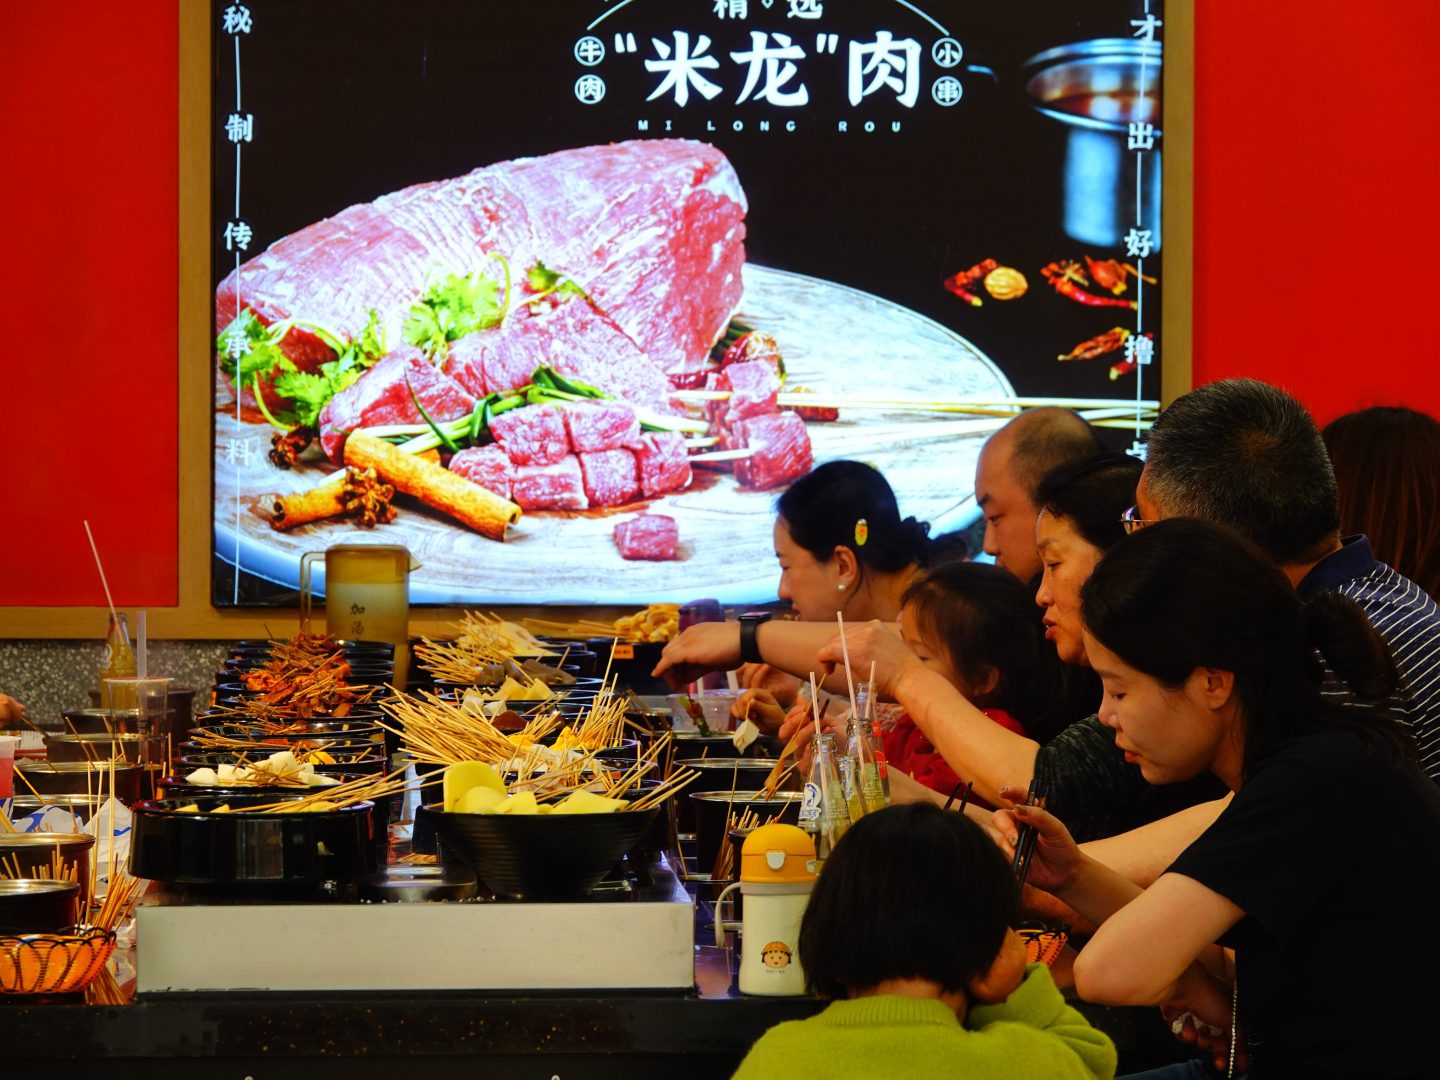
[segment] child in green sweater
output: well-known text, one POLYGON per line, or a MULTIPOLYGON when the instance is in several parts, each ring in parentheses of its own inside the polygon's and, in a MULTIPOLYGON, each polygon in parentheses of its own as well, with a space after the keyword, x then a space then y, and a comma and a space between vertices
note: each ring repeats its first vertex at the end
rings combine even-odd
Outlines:
POLYGON ((797 945, 810 989, 835 1000, 816 1017, 779 1024, 756 1041, 733 1080, 824 1080, 840 1074, 851 1080, 918 1078, 1108 1080, 1114 1076, 1116 1055, 1112 1042, 1064 1002, 1045 967, 1024 963, 1024 947, 1010 926, 1016 914, 1016 891, 1010 868, 994 843, 963 814, 943 812, 930 803, 896 806, 861 818, 845 835, 826 864, 807 907, 797 945))

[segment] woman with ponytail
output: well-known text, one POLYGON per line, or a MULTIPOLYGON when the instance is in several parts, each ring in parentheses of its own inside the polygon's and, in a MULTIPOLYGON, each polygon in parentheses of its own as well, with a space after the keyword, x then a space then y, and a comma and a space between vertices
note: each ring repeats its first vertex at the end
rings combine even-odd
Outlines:
MULTIPOLYGON (((778 499, 774 538, 776 556, 781 569, 778 598, 791 605, 799 621, 835 624, 837 611, 849 622, 896 621, 905 590, 926 566, 929 526, 909 516, 902 519, 894 492, 882 474, 870 465, 843 459, 823 464, 790 486, 778 499)), ((749 715, 764 728, 775 731, 794 702, 799 681, 761 663, 742 666, 739 679, 752 690, 736 702, 735 715, 749 715)))
MULTIPOLYGON (((1440 790, 1417 768, 1405 733, 1378 708, 1349 708, 1322 696, 1320 655, 1359 699, 1383 700, 1396 681, 1389 652, 1353 602, 1329 594, 1304 605, 1285 577, 1255 547, 1216 526, 1180 518, 1157 523, 1121 541, 1105 556, 1081 592, 1086 653, 1105 687, 1100 717, 1115 733, 1116 744, 1153 784, 1175 783, 1209 771, 1236 794, 1217 820, 1144 892, 1079 851, 1058 819, 1035 807, 997 814, 1002 833, 1024 823, 1039 829, 1030 883, 1050 891, 1100 927, 1074 964, 1080 995, 1105 1004, 1163 1004, 1188 1034, 1217 1029, 1225 1034, 1200 1038, 1225 1069, 1234 1018, 1249 1049, 1250 1077, 1413 1077, 1435 1075, 1435 1050, 1425 1035, 1440 1001, 1430 969, 1406 936, 1419 913, 1397 905, 1440 882, 1440 790)), ((1204 1075, 1189 1066, 1155 1075, 1204 1075)))

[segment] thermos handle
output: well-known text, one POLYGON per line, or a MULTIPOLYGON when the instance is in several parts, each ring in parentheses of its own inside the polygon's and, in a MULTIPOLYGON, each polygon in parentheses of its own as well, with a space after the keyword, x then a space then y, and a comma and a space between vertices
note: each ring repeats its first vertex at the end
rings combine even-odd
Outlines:
MULTIPOLYGON (((726 887, 717 898, 714 908, 715 915, 714 932, 715 943, 716 947, 724 947, 723 929, 724 921, 722 917, 722 906, 727 896, 734 890, 740 887, 741 882, 734 882, 726 887)), ((731 907, 733 918, 734 905, 732 900, 731 907)))

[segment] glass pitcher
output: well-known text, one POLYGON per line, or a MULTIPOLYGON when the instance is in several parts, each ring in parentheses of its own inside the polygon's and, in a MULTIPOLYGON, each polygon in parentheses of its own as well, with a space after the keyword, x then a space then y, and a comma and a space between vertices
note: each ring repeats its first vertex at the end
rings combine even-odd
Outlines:
POLYGON ((310 630, 312 601, 312 562, 323 557, 325 565, 323 587, 327 632, 337 639, 391 642, 395 645, 395 687, 403 689, 408 672, 408 574, 421 566, 403 545, 335 545, 322 552, 309 552, 301 557, 300 576, 302 629, 310 630))

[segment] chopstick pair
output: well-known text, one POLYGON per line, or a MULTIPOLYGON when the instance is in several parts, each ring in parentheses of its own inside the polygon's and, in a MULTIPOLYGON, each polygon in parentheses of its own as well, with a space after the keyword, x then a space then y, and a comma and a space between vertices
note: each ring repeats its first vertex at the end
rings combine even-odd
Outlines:
MULTIPOLYGON (((1017 889, 1022 890, 1027 879, 1036 841, 1037 831, 1033 825, 1021 824, 1018 829, 1012 868, 1017 882, 1017 889)), ((1044 809, 1047 797, 1047 791, 1037 788, 1037 782, 1032 779, 1024 805, 1035 806, 1044 809)))
POLYGON ((958 812, 964 813, 969 801, 973 785, 971 781, 961 781, 955 786, 941 809, 948 811, 959 795, 958 812))

